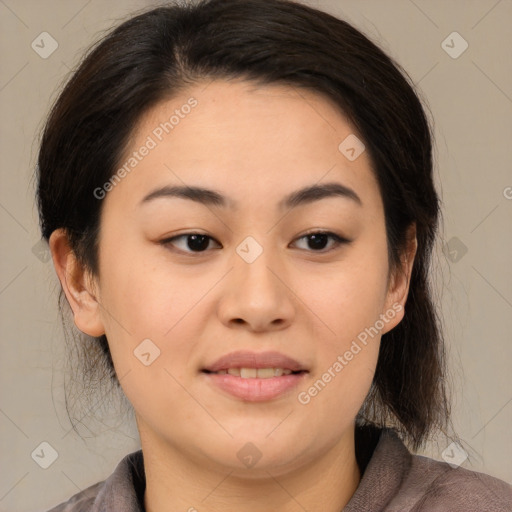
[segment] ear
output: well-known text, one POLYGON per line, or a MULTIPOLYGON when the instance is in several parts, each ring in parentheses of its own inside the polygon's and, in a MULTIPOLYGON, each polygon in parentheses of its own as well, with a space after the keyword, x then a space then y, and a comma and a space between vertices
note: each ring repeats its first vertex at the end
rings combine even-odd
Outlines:
POLYGON ((74 253, 70 247, 68 238, 64 229, 57 229, 50 235, 49 244, 54 266, 64 292, 73 312, 75 324, 80 331, 94 337, 102 336, 105 332, 100 313, 100 304, 97 299, 94 284, 89 274, 78 261, 74 253))
POLYGON ((386 322, 381 334, 391 331, 403 318, 405 313, 405 305, 408 294, 413 265, 417 250, 416 224, 412 222, 407 231, 407 241, 406 248, 401 258, 402 262, 401 267, 394 272, 390 276, 385 304, 385 310, 382 312, 388 319, 390 315, 385 313, 392 311, 396 313, 393 318, 386 322))

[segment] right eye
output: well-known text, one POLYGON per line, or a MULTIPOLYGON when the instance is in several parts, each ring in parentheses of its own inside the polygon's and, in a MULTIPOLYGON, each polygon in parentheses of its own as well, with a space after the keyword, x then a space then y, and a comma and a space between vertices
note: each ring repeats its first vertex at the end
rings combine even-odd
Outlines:
POLYGON ((209 245, 209 241, 214 240, 213 238, 207 235, 199 233, 186 233, 180 235, 162 240, 159 243, 165 247, 171 246, 171 248, 177 246, 179 251, 191 254, 195 252, 205 252, 209 245), (181 248, 176 241, 181 241, 181 248))

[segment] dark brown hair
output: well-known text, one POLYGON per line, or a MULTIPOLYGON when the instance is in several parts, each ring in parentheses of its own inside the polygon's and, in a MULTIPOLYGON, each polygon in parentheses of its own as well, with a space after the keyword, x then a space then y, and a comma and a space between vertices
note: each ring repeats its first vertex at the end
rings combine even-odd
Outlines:
MULTIPOLYGON (((91 48, 59 96, 49 116, 42 137, 38 161, 38 203, 42 235, 47 241, 54 229, 65 228, 77 258, 93 274, 98 275, 98 233, 102 203, 92 192, 112 177, 142 115, 158 103, 171 98, 193 84, 214 79, 245 79, 261 84, 284 84, 313 91, 335 102, 362 137, 371 160, 383 200, 391 271, 398 269, 406 243, 407 228, 415 222, 418 243, 403 320, 394 329, 382 336, 379 358, 371 390, 357 418, 359 423, 395 427, 414 448, 421 446, 432 431, 443 428, 450 414, 445 385, 444 342, 429 283, 430 259, 438 227, 440 204, 433 182, 432 131, 421 102, 406 72, 367 37, 344 21, 316 9, 287 0, 203 0, 197 2, 156 8, 128 19, 91 48)), ((94 374, 118 384, 105 335, 88 342, 82 352, 83 374, 92 383, 94 374)))

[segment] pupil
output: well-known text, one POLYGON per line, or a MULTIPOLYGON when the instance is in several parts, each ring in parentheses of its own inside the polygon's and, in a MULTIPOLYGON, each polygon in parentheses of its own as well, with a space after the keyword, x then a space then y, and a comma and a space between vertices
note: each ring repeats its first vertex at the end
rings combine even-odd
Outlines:
POLYGON ((207 248, 208 244, 208 236, 206 235, 190 235, 188 239, 188 248, 192 250, 202 250, 207 248))
POLYGON ((317 249, 321 249, 325 248, 325 243, 328 236, 327 234, 312 234, 314 235, 309 235, 310 239, 310 243, 311 241, 313 242, 312 246, 317 249))

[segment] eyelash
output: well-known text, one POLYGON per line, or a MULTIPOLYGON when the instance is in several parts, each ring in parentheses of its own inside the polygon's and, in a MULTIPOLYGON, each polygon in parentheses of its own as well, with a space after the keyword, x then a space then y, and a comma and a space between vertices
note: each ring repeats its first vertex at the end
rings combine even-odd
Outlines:
MULTIPOLYGON (((312 250, 306 251, 321 254, 325 254, 337 249, 340 245, 352 243, 350 241, 332 232, 326 231, 314 231, 305 234, 295 240, 301 240, 313 235, 327 235, 335 241, 335 245, 330 249, 318 251, 312 250)), ((203 236, 218 243, 216 240, 209 236, 202 233, 192 232, 185 233, 169 238, 160 241, 159 243, 165 247, 172 246, 174 241, 181 238, 184 238, 195 235, 203 236)), ((178 248, 177 251, 186 254, 202 254, 208 251, 184 251, 178 248)))

